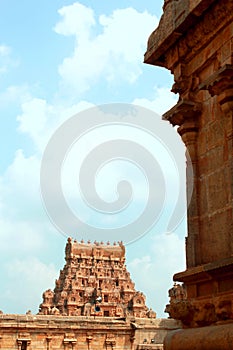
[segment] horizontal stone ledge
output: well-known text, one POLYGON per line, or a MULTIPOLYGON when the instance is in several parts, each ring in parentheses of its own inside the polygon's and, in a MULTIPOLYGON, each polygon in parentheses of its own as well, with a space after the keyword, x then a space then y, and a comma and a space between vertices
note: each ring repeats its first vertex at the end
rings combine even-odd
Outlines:
POLYGON ((193 281, 201 279, 205 279, 211 276, 216 275, 214 276, 220 275, 221 277, 224 273, 228 273, 233 271, 233 257, 230 257, 213 262, 197 266, 192 268, 188 268, 187 270, 179 273, 177 273, 173 276, 174 281, 185 282, 193 281))
POLYGON ((233 322, 228 324, 211 326, 199 328, 191 329, 186 329, 174 331, 169 332, 164 341, 164 350, 200 350, 232 350, 233 338, 233 322))
POLYGON ((169 48, 173 46, 176 41, 183 35, 183 33, 187 32, 189 28, 194 26, 199 20, 200 22, 200 17, 212 3, 213 3, 217 0, 190 0, 182 3, 182 7, 174 1, 168 1, 165 3, 163 16, 161 18, 159 25, 157 29, 153 31, 149 38, 148 43, 147 50, 144 56, 144 62, 148 64, 156 65, 160 66, 164 66, 164 56, 169 48))

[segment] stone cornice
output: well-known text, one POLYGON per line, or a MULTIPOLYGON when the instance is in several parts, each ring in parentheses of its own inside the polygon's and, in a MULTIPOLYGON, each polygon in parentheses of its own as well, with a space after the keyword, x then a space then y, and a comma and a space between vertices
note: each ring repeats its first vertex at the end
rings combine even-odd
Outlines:
POLYGON ((147 52, 145 53, 144 62, 150 64, 165 67, 173 72, 176 66, 180 63, 188 63, 197 53, 201 51, 204 46, 208 45, 210 41, 216 37, 217 33, 231 23, 233 18, 233 5, 232 1, 226 0, 225 7, 218 1, 209 0, 205 1, 173 1, 168 2, 166 6, 158 28, 151 34, 148 41, 147 52))
POLYGON ((164 12, 162 16, 160 21, 159 26, 150 36, 148 41, 147 50, 145 54, 144 62, 150 64, 161 66, 165 66, 165 62, 164 55, 169 48, 191 27, 200 20, 199 18, 211 4, 215 2, 215 0, 177 0, 166 0, 164 6, 164 12))
POLYGON ((189 121, 195 121, 197 117, 201 111, 201 105, 198 103, 187 100, 182 100, 178 102, 178 103, 162 116, 163 120, 167 120, 168 121, 174 126, 179 125, 177 126, 182 126, 185 122, 189 121))
POLYGON ((198 281, 208 279, 210 275, 210 277, 215 276, 218 274, 223 275, 223 272, 227 274, 232 273, 233 263, 233 257, 229 257, 231 258, 226 258, 219 261, 217 261, 203 265, 202 265, 187 269, 186 271, 175 274, 173 278, 175 280, 173 281, 186 282, 193 281, 194 279, 198 281))

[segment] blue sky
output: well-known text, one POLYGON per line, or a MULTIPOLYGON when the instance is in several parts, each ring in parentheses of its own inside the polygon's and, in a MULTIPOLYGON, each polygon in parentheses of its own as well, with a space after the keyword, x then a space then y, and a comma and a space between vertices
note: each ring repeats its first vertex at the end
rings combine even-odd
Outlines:
MULTIPOLYGON (((176 103, 176 97, 170 91, 173 80, 171 74, 164 69, 143 64, 143 55, 146 49, 147 38, 157 25, 161 14, 163 1, 121 1, 119 5, 111 1, 106 2, 86 1, 79 2, 67 1, 42 1, 38 2, 9 0, 1 2, 0 43, 0 107, 1 113, 0 146, 0 236, 1 240, 0 251, 0 274, 2 290, 0 298, 0 309, 7 313, 24 313, 29 309, 36 313, 41 300, 41 293, 46 289, 54 287, 54 281, 64 263, 64 250, 67 237, 59 233, 48 218, 41 200, 39 175, 42 155, 51 135, 55 132, 56 128, 77 112, 95 105, 110 103, 135 103, 153 110, 158 114, 162 114, 176 103)), ((146 294, 149 306, 162 318, 167 298, 167 291, 172 285, 172 274, 184 268, 184 239, 186 232, 185 220, 172 234, 166 234, 166 222, 169 218, 165 207, 163 218, 149 233, 127 246, 127 265, 137 289, 142 291, 146 294)), ((106 192, 110 189, 100 182, 100 187, 106 192)), ((129 170, 130 177, 136 177, 135 172, 129 170)), ((171 174, 171 185, 175 180, 171 174)))

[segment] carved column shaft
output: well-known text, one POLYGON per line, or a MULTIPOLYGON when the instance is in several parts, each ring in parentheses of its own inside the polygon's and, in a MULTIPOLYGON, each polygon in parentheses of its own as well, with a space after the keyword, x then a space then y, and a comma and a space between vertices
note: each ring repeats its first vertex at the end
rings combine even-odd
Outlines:
POLYGON ((91 343, 93 339, 93 336, 90 334, 88 334, 86 338, 86 339, 88 346, 88 350, 92 349, 91 348, 91 343))
POLYGON ((47 336, 46 338, 47 346, 47 350, 51 349, 50 348, 50 343, 52 339, 52 337, 51 336, 47 336))
POLYGON ((183 124, 178 130, 187 148, 186 157, 186 183, 188 206, 187 210, 188 220, 188 235, 186 239, 186 261, 187 267, 192 267, 196 265, 197 261, 198 251, 199 251, 198 246, 199 223, 198 214, 198 174, 197 151, 196 144, 197 136, 197 132, 192 126, 189 131, 189 129, 185 128, 183 124))
POLYGON ((187 160, 187 166, 186 170, 187 176, 187 200, 189 204, 188 213, 188 236, 186 240, 186 244, 187 266, 190 267, 195 266, 199 252, 198 243, 199 224, 198 215, 198 186, 197 182, 198 176, 197 149, 196 141, 197 143, 198 119, 201 109, 200 105, 191 101, 181 100, 173 108, 163 115, 163 119, 168 120, 173 125, 179 125, 178 131, 183 141, 187 148, 186 158, 187 160))

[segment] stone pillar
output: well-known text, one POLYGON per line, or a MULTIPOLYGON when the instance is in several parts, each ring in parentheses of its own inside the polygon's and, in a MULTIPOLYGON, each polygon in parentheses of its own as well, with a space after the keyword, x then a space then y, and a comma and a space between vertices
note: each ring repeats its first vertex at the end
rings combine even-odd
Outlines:
POLYGON ((47 350, 50 350, 50 343, 52 339, 52 336, 48 335, 47 335, 46 339, 47 345, 47 350))
POLYGON ((18 350, 21 350, 22 342, 21 340, 17 340, 17 342, 18 350))
POLYGON ((179 126, 178 131, 187 149, 188 154, 187 157, 187 167, 186 171, 187 177, 187 201, 190 202, 188 210, 189 221, 188 222, 188 228, 189 234, 186 240, 186 245, 187 267, 191 267, 195 266, 198 260, 199 250, 198 244, 199 226, 199 222, 198 217, 199 213, 198 208, 198 190, 197 183, 198 175, 197 152, 197 142, 198 122, 198 118, 201 112, 201 104, 188 100, 181 100, 173 108, 163 115, 163 119, 169 121, 174 126, 179 126))
MULTIPOLYGON (((182 282, 187 294, 186 299, 174 298, 168 308, 171 317, 182 321, 184 327, 191 329, 169 334, 165 341, 165 350, 187 350, 197 348, 196 342, 199 336, 201 350, 232 349, 231 336, 233 329, 233 158, 233 146, 232 142, 233 124, 233 1, 229 0, 165 0, 164 5, 164 13, 157 28, 150 36, 144 62, 169 69, 174 76, 173 92, 179 94, 179 103, 163 116, 173 125, 179 125, 178 131, 190 155, 194 178, 194 191, 188 211, 188 231, 186 241, 186 270, 173 275, 174 281, 182 282), (212 325, 215 325, 213 336, 212 325)), ((190 189, 190 180, 187 176, 187 193, 190 189)))
POLYGON ((116 346, 116 341, 115 336, 111 334, 107 334, 105 342, 106 345, 106 349, 109 350, 114 350, 116 346))
POLYGON ((135 349, 134 348, 135 338, 135 330, 133 330, 131 336, 130 335, 130 340, 131 350, 135 349))
POLYGON ((86 340, 88 345, 88 350, 91 350, 91 343, 93 339, 93 336, 91 334, 87 334, 86 340))

